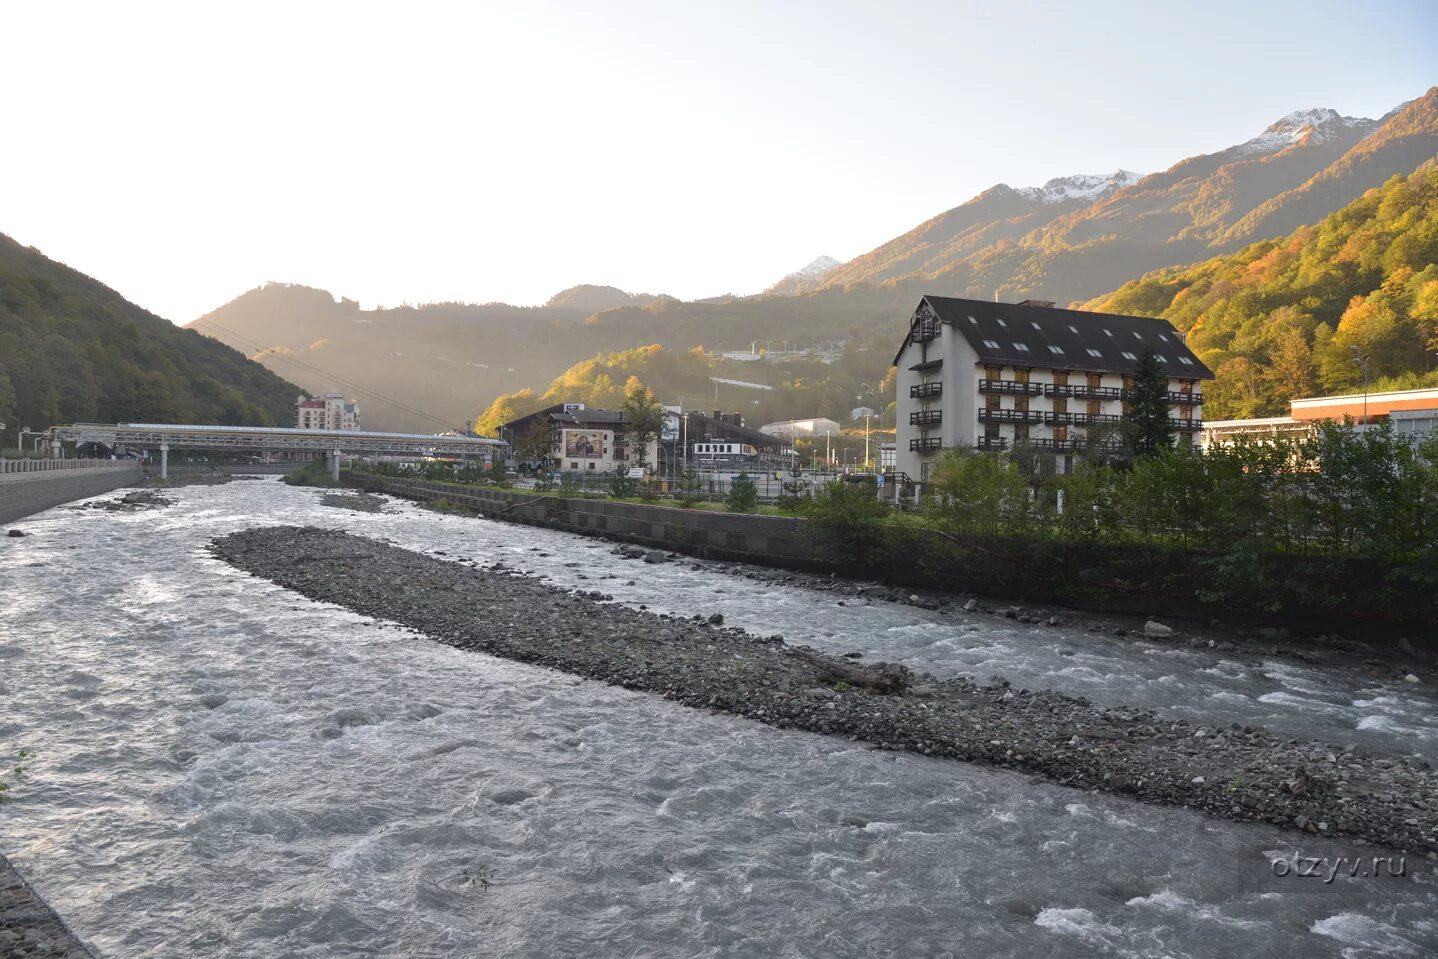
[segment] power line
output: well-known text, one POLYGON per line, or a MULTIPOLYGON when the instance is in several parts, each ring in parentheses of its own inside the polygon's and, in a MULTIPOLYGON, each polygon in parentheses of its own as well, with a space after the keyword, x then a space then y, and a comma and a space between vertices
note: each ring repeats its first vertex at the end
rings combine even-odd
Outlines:
POLYGON ((264 353, 307 372, 323 377, 339 385, 404 411, 443 425, 447 428, 454 428, 453 421, 417 408, 341 377, 331 372, 301 361, 284 353, 268 352, 270 348, 248 336, 229 329, 209 319, 204 319, 199 322, 221 332, 258 353, 264 353))

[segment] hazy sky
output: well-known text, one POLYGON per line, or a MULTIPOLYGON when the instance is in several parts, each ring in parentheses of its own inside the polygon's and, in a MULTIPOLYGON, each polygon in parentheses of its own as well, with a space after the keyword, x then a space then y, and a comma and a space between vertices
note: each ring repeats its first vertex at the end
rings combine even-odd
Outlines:
POLYGON ((443 300, 537 302, 581 281, 688 297, 756 292, 821 253, 852 258, 999 181, 1028 186, 1066 173, 1162 169, 1182 157, 1243 141, 1290 110, 1327 105, 1349 115, 1376 116, 1438 82, 1438 2, 1254 2, 748 2, 280 3, 7 3, 0 80, 6 93, 5 134, 0 150, 0 231, 94 276, 159 314, 183 323, 267 280, 306 283, 374 305, 443 300))

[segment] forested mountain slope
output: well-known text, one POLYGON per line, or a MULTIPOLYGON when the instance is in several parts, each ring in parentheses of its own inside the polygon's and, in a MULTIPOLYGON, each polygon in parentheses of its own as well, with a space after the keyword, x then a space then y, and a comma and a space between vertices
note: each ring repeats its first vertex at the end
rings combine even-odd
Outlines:
POLYGON ((191 422, 244 425, 291 425, 298 388, 230 347, 153 315, 97 281, 0 234, 0 420, 8 423, 10 436, 21 426, 37 429, 77 421, 124 422, 191 422))

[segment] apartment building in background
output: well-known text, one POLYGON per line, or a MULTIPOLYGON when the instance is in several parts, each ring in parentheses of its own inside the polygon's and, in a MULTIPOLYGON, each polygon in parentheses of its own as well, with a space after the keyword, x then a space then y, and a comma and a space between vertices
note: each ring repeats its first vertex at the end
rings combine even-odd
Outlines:
POLYGON ((304 429, 357 431, 361 429, 358 403, 346 402, 343 393, 327 392, 316 399, 300 395, 296 402, 297 428, 304 429))
POLYGON ((1051 302, 1029 300, 1014 304, 924 295, 912 316, 907 333, 893 361, 897 371, 897 469, 916 481, 926 481, 939 453, 944 449, 1011 450, 1018 448, 1054 456, 1056 472, 1070 472, 1074 453, 1083 447, 1119 448, 1118 432, 1129 410, 1133 373, 1145 348, 1153 352, 1168 378, 1171 417, 1180 441, 1192 441, 1201 429, 1202 383, 1214 375, 1187 347, 1182 336, 1165 320, 1055 308, 1051 302))

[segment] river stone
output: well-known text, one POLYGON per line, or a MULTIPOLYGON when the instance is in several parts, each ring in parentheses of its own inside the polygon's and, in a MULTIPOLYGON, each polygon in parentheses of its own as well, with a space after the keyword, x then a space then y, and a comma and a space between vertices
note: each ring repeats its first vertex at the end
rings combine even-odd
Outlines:
POLYGON ((27 535, 26 533, 18 529, 10 529, 7 534, 8 537, 17 538, 23 537, 27 535))
POLYGON ((978 600, 971 598, 963 606, 964 611, 968 612, 972 612, 978 609, 978 600))
POLYGON ((1145 623, 1143 630, 1145 636, 1152 638, 1163 638, 1170 637, 1173 632, 1172 628, 1156 620, 1150 620, 1145 623))
POLYGON ((645 563, 654 564, 664 563, 667 558, 665 553, 661 551, 656 550, 645 553, 643 559, 645 563))
POLYGON ((722 625, 724 621, 724 616, 720 613, 714 613, 709 616, 707 620, 708 623, 715 626, 722 625))

